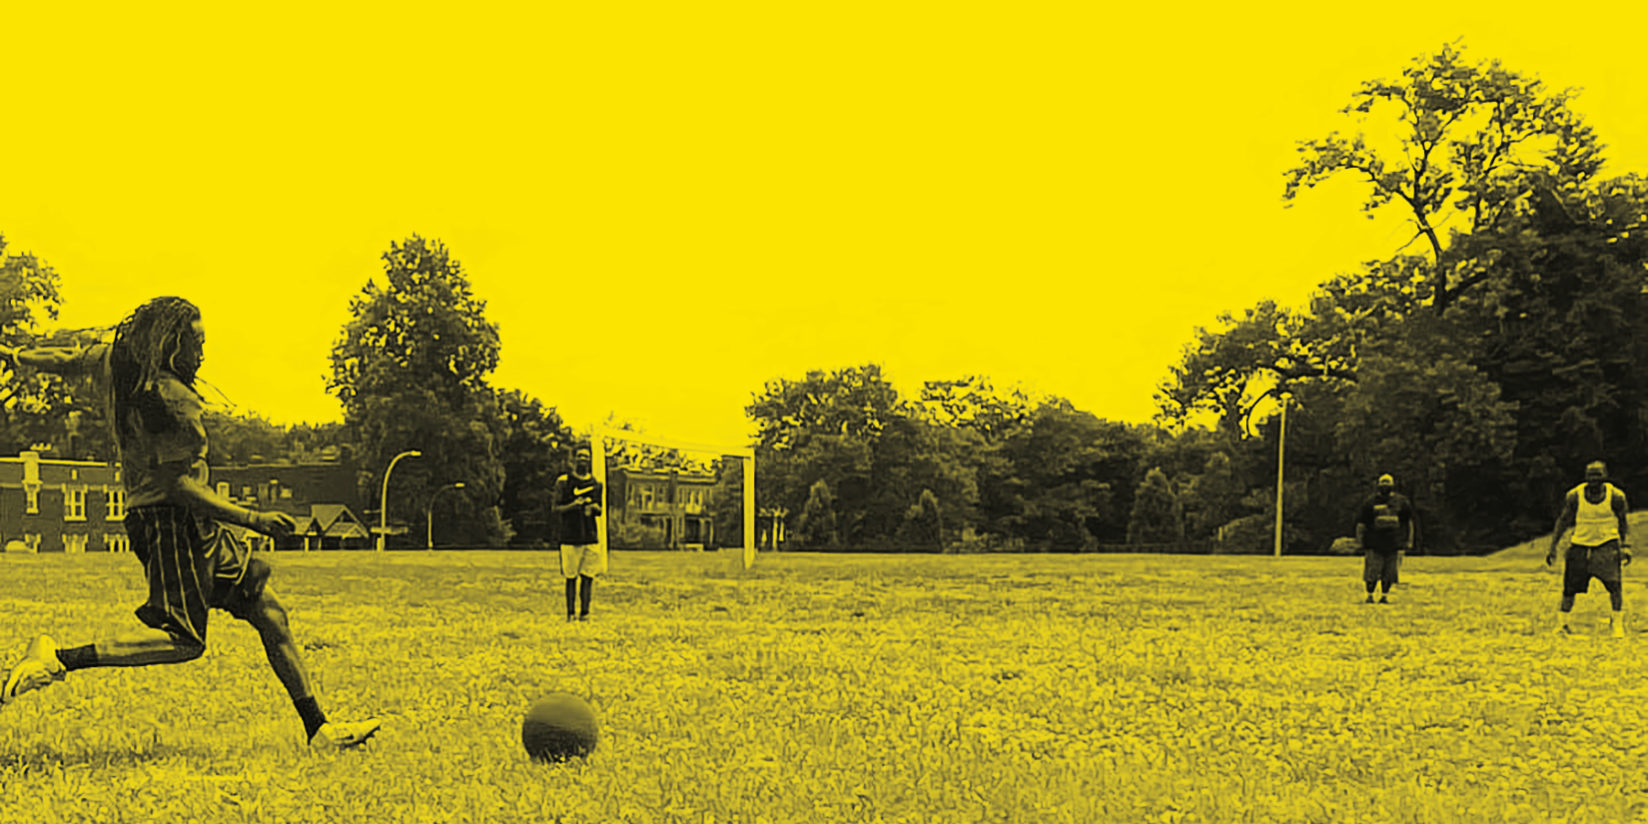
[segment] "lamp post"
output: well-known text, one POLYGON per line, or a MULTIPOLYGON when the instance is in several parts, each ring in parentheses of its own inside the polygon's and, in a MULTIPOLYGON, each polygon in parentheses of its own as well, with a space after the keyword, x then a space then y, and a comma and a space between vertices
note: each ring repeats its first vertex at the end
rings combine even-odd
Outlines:
POLYGON ((1283 465, 1285 450, 1287 411, 1291 394, 1285 391, 1278 394, 1281 402, 1277 460, 1278 460, 1274 538, 1274 557, 1281 557, 1283 546, 1283 504, 1284 478, 1283 465))
POLYGON ((427 534, 426 537, 426 549, 433 550, 432 529, 432 521, 433 505, 437 497, 443 492, 449 489, 462 489, 466 486, 464 482, 454 482, 439 489, 432 495, 426 513, 427 534))
POLYGON ((421 457, 421 452, 417 450, 409 450, 396 455, 390 462, 384 476, 380 504, 380 527, 377 546, 377 551, 384 551, 386 547, 387 529, 387 493, 390 476, 397 462, 406 457, 421 457))

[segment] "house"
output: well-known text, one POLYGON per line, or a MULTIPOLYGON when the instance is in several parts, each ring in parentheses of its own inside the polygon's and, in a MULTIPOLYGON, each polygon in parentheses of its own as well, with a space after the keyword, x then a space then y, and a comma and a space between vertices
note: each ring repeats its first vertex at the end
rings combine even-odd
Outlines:
POLYGON ((701 549, 715 542, 712 504, 718 480, 713 472, 663 468, 614 467, 608 469, 609 505, 616 499, 617 506, 609 506, 608 526, 613 544, 621 548, 701 549))
POLYGON ((39 452, 26 451, 15 457, 0 457, 0 547, 9 552, 124 552, 130 549, 124 524, 125 502, 119 465, 100 462, 42 458, 39 452))
POLYGON ((370 548, 371 533, 357 513, 361 511, 355 472, 351 463, 323 461, 276 463, 238 464, 211 468, 211 482, 218 493, 239 505, 261 510, 285 512, 298 523, 294 535, 276 540, 236 526, 233 531, 255 549, 305 550, 370 548))

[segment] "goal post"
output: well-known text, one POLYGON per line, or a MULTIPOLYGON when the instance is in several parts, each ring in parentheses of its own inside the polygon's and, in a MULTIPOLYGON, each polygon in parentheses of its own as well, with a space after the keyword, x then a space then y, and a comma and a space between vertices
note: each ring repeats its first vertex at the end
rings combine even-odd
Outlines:
MULTIPOLYGON (((741 523, 741 564, 746 570, 753 565, 756 553, 756 517, 755 496, 756 464, 754 451, 751 447, 701 443, 596 425, 588 429, 592 455, 592 472, 602 485, 603 495, 609 495, 607 456, 609 442, 629 443, 683 452, 712 455, 721 460, 732 458, 738 459, 742 468, 741 523)), ((597 518, 599 543, 603 551, 609 548, 609 514, 614 511, 614 503, 623 508, 625 502, 603 501, 601 513, 597 518)))

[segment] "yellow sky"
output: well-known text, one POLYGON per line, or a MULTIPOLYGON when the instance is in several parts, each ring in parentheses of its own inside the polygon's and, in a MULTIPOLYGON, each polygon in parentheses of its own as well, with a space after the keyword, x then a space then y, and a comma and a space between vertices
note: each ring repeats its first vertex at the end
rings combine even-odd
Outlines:
POLYGON ((980 373, 1065 396, 1103 417, 1143 421, 1154 411, 1152 392, 1196 327, 1268 296, 1296 304, 1323 278, 1391 252, 1409 238, 1400 220, 1363 221, 1353 186, 1333 186, 1284 211, 1279 195, 1295 142, 1345 125, 1335 114, 1361 79, 1395 76, 1409 59, 1462 36, 1471 57, 1494 57, 1555 87, 1584 86, 1577 105, 1609 146, 1607 174, 1648 171, 1647 69, 1629 40, 1648 18, 1633 5, 1566 24, 1552 7, 1480 3, 1443 12, 1429 4, 1229 10, 1180 4, 894 4, 395 4, 364 12, 344 3, 157 11, 142 3, 98 8, 34 3, 7 8, 0 225, 14 252, 36 252, 62 273, 65 325, 107 324, 153 294, 180 293, 202 305, 211 333, 206 377, 240 405, 281 421, 338 419, 322 380, 351 295, 378 271, 387 244, 416 232, 448 243, 501 329, 504 351, 495 384, 533 392, 579 425, 614 412, 659 434, 700 441, 742 441, 749 428, 741 410, 766 379, 877 360, 910 393, 924 380, 980 373), (560 348, 587 332, 601 345, 560 348))

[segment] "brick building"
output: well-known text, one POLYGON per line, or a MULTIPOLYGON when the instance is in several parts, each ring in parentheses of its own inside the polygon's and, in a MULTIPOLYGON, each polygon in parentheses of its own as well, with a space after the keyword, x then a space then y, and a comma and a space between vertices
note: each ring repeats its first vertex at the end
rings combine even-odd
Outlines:
MULTIPOLYGON (((125 504, 119 464, 42 458, 38 452, 25 452, 16 457, 0 457, 0 549, 9 552, 79 552, 130 551, 124 526, 125 504)), ((297 533, 278 542, 235 525, 229 528, 255 549, 308 550, 370 548, 371 540, 368 529, 356 513, 360 511, 353 466, 337 462, 236 465, 211 468, 210 482, 218 493, 245 507, 286 512, 297 521, 297 533)))
POLYGON ((14 457, 0 457, 0 549, 9 552, 129 552, 129 544, 124 525, 124 493, 118 465, 97 462, 42 458, 38 452, 29 451, 14 457))

